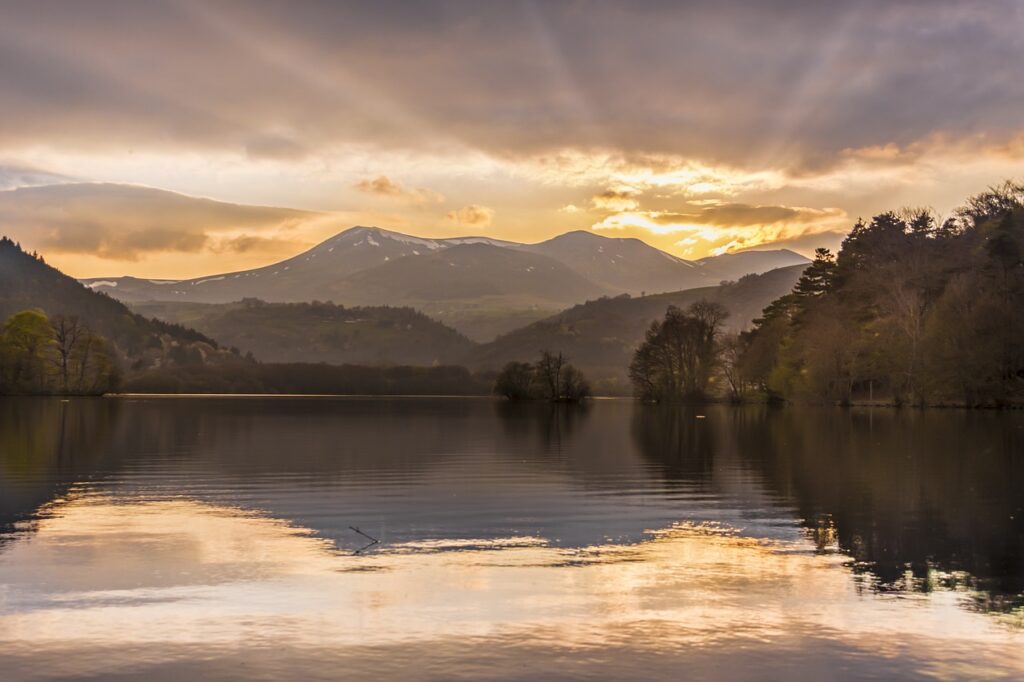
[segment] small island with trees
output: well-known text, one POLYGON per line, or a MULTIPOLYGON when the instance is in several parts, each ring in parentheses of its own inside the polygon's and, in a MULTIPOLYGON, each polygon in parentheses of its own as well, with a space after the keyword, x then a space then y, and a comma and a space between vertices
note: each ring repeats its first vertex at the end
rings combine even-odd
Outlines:
POLYGON ((494 393, 510 400, 543 400, 569 403, 580 402, 590 396, 590 386, 581 372, 567 361, 561 352, 555 354, 544 350, 536 363, 516 362, 507 363, 495 381, 494 393))

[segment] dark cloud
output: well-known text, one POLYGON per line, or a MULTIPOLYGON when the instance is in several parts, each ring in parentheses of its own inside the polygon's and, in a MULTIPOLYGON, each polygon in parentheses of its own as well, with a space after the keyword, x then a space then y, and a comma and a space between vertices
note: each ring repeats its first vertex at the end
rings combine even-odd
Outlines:
POLYGON ((520 155, 564 147, 604 147, 631 153, 672 153, 737 164, 805 169, 831 163, 842 150, 891 144, 908 145, 940 133, 949 138, 979 134, 994 142, 1021 132, 1024 4, 1014 1, 905 0, 620 2, 498 3, 452 2, 149 2, 38 2, 7 5, 0 28, 0 147, 40 143, 127 150, 148 147, 227 149, 258 157, 293 158, 340 143, 425 148, 456 143, 503 155, 520 155))
POLYGON ((594 208, 599 210, 620 211, 631 210, 638 207, 639 203, 632 192, 612 189, 608 189, 598 193, 591 197, 591 203, 594 208))
POLYGON ((844 216, 844 212, 838 209, 821 209, 772 205, 764 206, 739 203, 730 203, 703 207, 693 211, 673 212, 659 212, 653 216, 654 221, 663 224, 685 223, 727 227, 740 227, 786 223, 812 223, 844 216))
POLYGON ((255 236, 218 236, 226 231, 284 231, 318 215, 296 210, 230 204, 137 186, 85 183, 26 188, 0 192, 0 225, 6 233, 46 252, 72 254, 87 254, 109 259, 136 260, 144 255, 159 252, 196 253, 208 247, 239 253, 265 245, 255 236))

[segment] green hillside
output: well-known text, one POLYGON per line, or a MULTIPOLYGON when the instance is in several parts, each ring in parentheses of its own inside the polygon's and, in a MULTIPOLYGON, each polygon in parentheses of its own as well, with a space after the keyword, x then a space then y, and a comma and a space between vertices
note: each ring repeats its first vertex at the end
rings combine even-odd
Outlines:
POLYGON ((472 342, 454 330, 408 307, 346 307, 328 303, 268 303, 253 298, 236 303, 220 304, 155 302, 134 305, 135 310, 146 315, 191 326, 244 353, 250 352, 262 362, 323 362, 335 364, 391 365, 418 365, 423 366, 453 364, 462 360, 473 346, 472 342))

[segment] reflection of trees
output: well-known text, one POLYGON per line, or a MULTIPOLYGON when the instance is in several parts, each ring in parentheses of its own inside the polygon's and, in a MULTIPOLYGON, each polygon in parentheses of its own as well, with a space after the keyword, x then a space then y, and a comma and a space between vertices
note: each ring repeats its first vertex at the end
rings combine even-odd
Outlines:
POLYGON ((699 417, 704 411, 694 407, 670 405, 637 405, 633 413, 631 429, 633 437, 641 453, 661 468, 667 481, 705 481, 711 475, 716 445, 716 435, 710 421, 699 417))
POLYGON ((730 476, 712 482, 712 472, 737 456, 746 469, 754 470, 775 495, 792 503, 810 537, 822 549, 836 546, 854 559, 854 568, 869 575, 876 590, 926 590, 970 586, 981 591, 973 603, 981 610, 1008 610, 1024 603, 1024 421, 1014 414, 959 411, 907 411, 881 410, 709 408, 709 419, 696 418, 701 411, 682 407, 637 406, 632 417, 632 437, 643 456, 656 464, 668 482, 726 486, 730 476))
POLYGON ((591 408, 589 403, 553 403, 541 401, 500 401, 494 403, 496 412, 506 437, 512 442, 525 443, 529 441, 536 441, 544 453, 563 453, 578 429, 587 422, 591 408))
POLYGON ((103 468, 101 460, 112 456, 110 444, 119 409, 117 401, 98 399, 79 399, 64 401, 52 398, 13 398, 0 400, 0 544, 5 537, 1 534, 17 522, 30 518, 39 507, 64 494, 69 486, 84 476, 90 477, 103 468))
POLYGON ((938 582, 964 581, 987 592, 984 608, 1013 607, 1024 587, 1024 461, 1024 431, 1019 418, 1003 414, 951 411, 843 411, 827 409, 818 411, 786 410, 765 412, 736 431, 741 455, 762 468, 765 478, 783 495, 792 499, 812 534, 834 541, 876 579, 878 589, 928 591, 938 582))

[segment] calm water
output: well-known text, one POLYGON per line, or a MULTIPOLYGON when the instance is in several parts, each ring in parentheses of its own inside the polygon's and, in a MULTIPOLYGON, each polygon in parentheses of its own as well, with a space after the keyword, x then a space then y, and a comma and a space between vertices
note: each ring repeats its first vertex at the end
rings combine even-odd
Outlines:
POLYGON ((708 409, 703 412, 642 407, 627 401, 598 401, 588 407, 512 406, 486 400, 432 399, 169 398, 0 401, 0 677, 4 680, 69 678, 224 679, 652 679, 1024 679, 1024 415, 950 411, 708 409))

